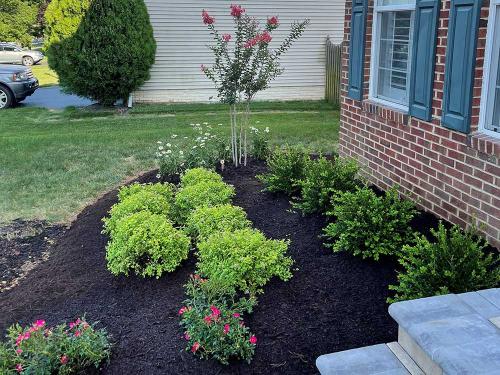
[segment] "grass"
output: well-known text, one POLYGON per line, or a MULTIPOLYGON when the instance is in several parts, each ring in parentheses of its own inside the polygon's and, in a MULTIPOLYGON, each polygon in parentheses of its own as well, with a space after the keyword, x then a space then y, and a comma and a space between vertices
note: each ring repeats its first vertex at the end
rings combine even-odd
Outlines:
POLYGON ((45 87, 57 85, 59 81, 57 74, 49 67, 46 59, 39 64, 32 66, 32 70, 34 75, 39 81, 41 87, 45 87))
MULTIPOLYGON (((63 111, 52 111, 35 108, 17 108, 2 112, 0 119, 0 213, 0 224, 18 218, 47 220, 51 222, 66 222, 105 191, 117 186, 128 178, 156 167, 154 156, 157 141, 167 139, 173 134, 188 136, 193 134, 190 123, 208 122, 212 124, 223 124, 218 131, 229 134, 228 108, 220 105, 139 105, 126 114, 118 114, 114 111, 70 109, 63 111)), ((254 104, 252 122, 262 127, 269 126, 273 144, 300 144, 313 151, 331 152, 336 148, 339 125, 339 113, 324 102, 263 102, 254 104)))

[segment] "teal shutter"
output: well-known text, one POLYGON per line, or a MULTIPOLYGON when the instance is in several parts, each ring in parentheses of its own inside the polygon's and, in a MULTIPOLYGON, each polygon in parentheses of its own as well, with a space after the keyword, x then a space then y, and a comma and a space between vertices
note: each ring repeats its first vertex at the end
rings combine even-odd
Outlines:
POLYGON ((445 127, 465 133, 468 133, 470 128, 471 106, 476 52, 477 34, 480 12, 482 0, 452 0, 451 4, 446 57, 442 123, 445 127))
POLYGON ((417 0, 416 5, 414 33, 410 82, 410 88, 409 109, 410 115, 426 121, 430 121, 432 116, 432 109, 433 87, 434 77, 437 25, 439 17, 439 0, 417 0))
POLYGON ((349 71, 348 96, 353 99, 357 100, 361 100, 363 96, 364 70, 365 42, 366 18, 368 0, 352 0, 351 24, 350 29, 349 63, 349 71))

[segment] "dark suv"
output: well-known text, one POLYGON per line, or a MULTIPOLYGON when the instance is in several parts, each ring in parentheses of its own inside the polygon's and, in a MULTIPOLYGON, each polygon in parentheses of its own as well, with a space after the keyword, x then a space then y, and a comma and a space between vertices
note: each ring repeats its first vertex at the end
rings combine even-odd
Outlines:
POLYGON ((32 71, 26 67, 11 65, 0 65, 0 110, 10 107, 24 100, 28 96, 32 95, 39 86, 39 82, 33 75, 32 71))

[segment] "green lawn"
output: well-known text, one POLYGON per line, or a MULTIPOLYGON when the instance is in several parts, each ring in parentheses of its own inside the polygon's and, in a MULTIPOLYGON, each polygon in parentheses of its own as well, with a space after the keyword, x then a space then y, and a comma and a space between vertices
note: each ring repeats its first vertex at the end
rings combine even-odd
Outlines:
POLYGON ((50 86, 57 85, 59 82, 57 74, 52 70, 50 69, 46 60, 43 60, 40 64, 32 66, 32 70, 35 76, 39 81, 41 86, 50 86))
MULTIPOLYGON (((52 111, 34 108, 19 108, 3 111, 0 115, 0 224, 17 218, 32 219, 46 219, 52 222, 67 222, 85 206, 97 198, 104 192, 118 185, 128 178, 156 167, 154 156, 157 141, 165 139, 171 135, 188 136, 192 134, 190 123, 208 122, 212 124, 222 123, 224 127, 216 127, 222 132, 229 132, 227 108, 219 105, 144 105, 135 107, 129 114, 120 115, 115 112, 71 109, 64 111, 52 111)), ((270 126, 273 144, 301 144, 314 151, 330 152, 336 148, 339 124, 339 113, 324 102, 299 102, 289 103, 263 102, 254 104, 252 122, 261 126, 270 126)))

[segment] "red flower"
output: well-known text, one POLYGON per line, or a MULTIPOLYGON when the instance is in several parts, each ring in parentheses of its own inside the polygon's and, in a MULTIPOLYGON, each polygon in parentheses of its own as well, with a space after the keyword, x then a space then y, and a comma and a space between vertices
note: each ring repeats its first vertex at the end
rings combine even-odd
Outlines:
POLYGON ((77 337, 81 336, 81 332, 77 330, 76 332, 75 330, 74 336, 77 337))
POLYGON ((257 339, 256 336, 251 336, 249 340, 250 343, 254 345, 257 343, 257 339))
POLYGON ((270 33, 268 31, 264 31, 260 36, 259 40, 260 42, 268 44, 269 43, 272 41, 272 37, 270 33))
POLYGON ((239 313, 235 313, 234 312, 233 317, 238 318, 241 316, 239 313))
POLYGON ((192 347, 191 350, 194 353, 196 353, 200 346, 201 345, 197 342, 195 342, 192 347))
POLYGON ((224 41, 225 42, 229 42, 231 40, 232 36, 229 34, 224 34, 223 33, 222 38, 224 41))
POLYGON ((21 364, 17 364, 16 366, 16 370, 19 374, 20 373, 23 371, 23 368, 21 364))
POLYGON ((206 316, 205 315, 204 320, 207 325, 211 324, 212 319, 211 316, 206 316))
POLYGON ((187 311, 188 311, 187 307, 184 306, 179 310, 178 315, 182 315, 187 311))
POLYGON ((210 25, 214 23, 215 21, 215 19, 209 15, 207 11, 205 10, 203 10, 202 13, 202 19, 204 24, 206 25, 210 25))
POLYGON ((259 37, 257 34, 257 36, 249 40, 245 43, 244 48, 251 48, 255 46, 259 41, 259 37))
POLYGON ((240 6, 242 5, 232 5, 230 6, 231 12, 231 16, 238 18, 240 18, 243 13, 245 13, 245 9, 240 6))
POLYGON ((212 305, 210 308, 211 312, 212 310, 212 314, 216 319, 220 314, 220 310, 216 307, 212 305))
POLYGON ((272 16, 274 17, 268 18, 267 23, 270 26, 274 27, 274 28, 278 26, 279 24, 279 20, 277 16, 272 16))
POLYGON ((68 357, 66 355, 62 355, 64 356, 61 356, 60 361, 60 363, 64 365, 68 363, 68 357))
POLYGON ((229 324, 225 324, 224 327, 224 334, 228 334, 230 330, 230 326, 229 324))

